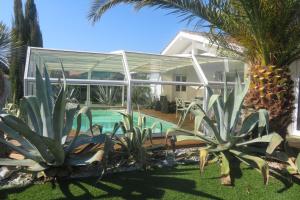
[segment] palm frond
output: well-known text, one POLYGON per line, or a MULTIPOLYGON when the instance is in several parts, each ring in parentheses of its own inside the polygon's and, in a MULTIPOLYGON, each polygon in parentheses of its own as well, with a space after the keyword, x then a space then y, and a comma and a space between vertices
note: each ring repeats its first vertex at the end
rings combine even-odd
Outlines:
POLYGON ((198 0, 95 0, 92 5, 88 17, 94 23, 100 19, 106 11, 122 3, 133 5, 136 10, 146 7, 158 8, 166 10, 170 13, 179 17, 188 23, 195 22, 195 28, 205 26, 209 28, 209 38, 216 44, 227 51, 232 52, 234 56, 245 57, 249 62, 259 64, 270 64, 284 66, 289 64, 299 58, 300 48, 300 0, 280 0, 276 1, 270 0, 198 0), (240 46, 246 48, 241 50, 240 46))

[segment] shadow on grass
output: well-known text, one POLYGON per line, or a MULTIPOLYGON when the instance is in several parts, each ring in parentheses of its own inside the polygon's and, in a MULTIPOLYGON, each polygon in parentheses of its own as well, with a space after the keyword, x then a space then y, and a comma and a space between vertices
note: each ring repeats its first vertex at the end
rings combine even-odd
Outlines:
MULTIPOLYGON (((222 198, 200 191, 197 187, 195 181, 184 178, 185 175, 189 173, 190 170, 195 170, 195 168, 182 169, 170 168, 172 169, 167 169, 142 172, 144 171, 135 172, 119 173, 107 176, 100 181, 94 178, 89 178, 77 180, 60 180, 52 184, 52 189, 50 183, 47 187, 50 194, 53 189, 60 190, 65 197, 61 198, 56 197, 56 199, 73 199, 77 200, 82 199, 93 199, 118 198, 134 200, 137 199, 163 199, 167 189, 168 191, 168 195, 173 192, 175 194, 171 194, 174 198, 178 198, 178 193, 191 195, 197 197, 210 199, 221 200, 222 198)), ((30 186, 27 187, 10 189, 0 191, 0 199, 7 199, 9 194, 25 192, 30 186)))
POLYGON ((174 193, 174 197, 176 197, 176 193, 183 193, 193 195, 197 197, 205 197, 205 198, 218 200, 223 199, 216 196, 197 190, 195 181, 185 179, 171 176, 175 175, 179 175, 186 174, 183 172, 189 169, 172 169, 168 171, 167 170, 162 173, 158 172, 138 172, 122 173, 116 174, 106 177, 102 181, 97 181, 89 179, 83 179, 79 181, 64 181, 58 182, 58 186, 65 196, 64 200, 65 199, 81 199, 104 198, 114 198, 118 197, 120 198, 133 200, 136 199, 159 199, 163 198, 166 190, 172 190, 174 193), (70 189, 71 184, 75 185, 83 191, 84 191, 84 194, 79 196, 75 196, 70 189), (99 195, 92 194, 92 192, 86 187, 92 188, 101 191, 99 195))

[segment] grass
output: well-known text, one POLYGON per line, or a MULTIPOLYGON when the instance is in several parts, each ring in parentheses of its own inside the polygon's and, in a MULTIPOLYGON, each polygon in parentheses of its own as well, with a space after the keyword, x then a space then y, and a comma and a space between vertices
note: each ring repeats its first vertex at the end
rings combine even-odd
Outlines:
POLYGON ((234 180, 235 187, 221 186, 219 179, 219 169, 217 165, 211 165, 207 167, 203 175, 199 175, 198 165, 189 165, 187 166, 179 166, 175 168, 170 168, 158 169, 153 171, 143 172, 134 172, 114 174, 106 177, 99 183, 94 179, 87 179, 68 181, 60 181, 54 184, 48 183, 41 185, 30 186, 23 188, 4 190, 0 191, 0 199, 20 199, 24 200, 43 199, 43 200, 50 199, 55 200, 62 199, 131 199, 129 200, 140 199, 199 199, 253 199, 257 200, 262 199, 300 199, 300 185, 295 183, 293 184, 284 183, 274 178, 270 178, 269 185, 264 186, 262 178, 258 172, 243 165, 240 171, 237 167, 234 171, 235 181, 234 180))

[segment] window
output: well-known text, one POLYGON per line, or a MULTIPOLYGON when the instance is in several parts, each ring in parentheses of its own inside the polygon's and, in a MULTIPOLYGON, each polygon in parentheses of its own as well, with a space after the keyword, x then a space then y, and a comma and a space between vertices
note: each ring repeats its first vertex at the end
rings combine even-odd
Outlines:
MULTIPOLYGON (((186 82, 187 80, 186 76, 182 75, 176 75, 175 77, 175 81, 178 82, 186 82)), ((176 92, 181 92, 179 91, 184 92, 186 91, 186 86, 184 85, 178 85, 174 86, 176 87, 176 92)))

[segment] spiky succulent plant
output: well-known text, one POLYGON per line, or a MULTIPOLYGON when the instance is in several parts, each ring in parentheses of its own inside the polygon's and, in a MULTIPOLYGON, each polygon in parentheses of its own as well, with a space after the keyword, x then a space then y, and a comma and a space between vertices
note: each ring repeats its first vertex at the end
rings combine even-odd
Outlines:
POLYGON ((159 127, 161 133, 162 131, 162 126, 161 122, 157 122, 153 123, 151 127, 146 127, 146 120, 147 120, 145 116, 142 116, 139 112, 138 121, 138 125, 134 127, 133 114, 120 113, 123 117, 123 121, 115 124, 114 130, 111 136, 112 140, 118 145, 120 146, 120 150, 123 155, 122 162, 129 163, 137 163, 140 167, 144 168, 147 166, 149 159, 149 151, 156 149, 161 147, 161 145, 152 145, 152 134, 156 127, 159 127), (116 134, 118 130, 121 130, 121 134, 116 134), (145 144, 148 140, 149 144, 145 144))
POLYGON ((4 132, 7 136, 8 140, 0 138, 0 142, 6 145, 14 151, 24 156, 23 160, 16 160, 8 158, 0 158, 0 165, 13 166, 17 166, 30 171, 42 171, 54 167, 81 165, 87 165, 94 162, 103 160, 106 153, 103 149, 95 148, 84 149, 85 146, 102 144, 106 145, 106 149, 110 149, 108 138, 105 134, 101 134, 101 127, 98 135, 92 133, 92 116, 90 110, 86 107, 80 108, 78 104, 68 102, 66 99, 66 84, 65 80, 56 99, 54 98, 48 73, 46 68, 44 68, 44 80, 37 66, 36 68, 36 96, 27 96, 22 99, 20 103, 21 112, 26 114, 28 123, 26 123, 21 119, 13 115, 5 113, 0 113, 0 130, 4 132), (88 116, 91 133, 83 133, 80 131, 81 127, 81 116, 84 114, 88 116), (74 118, 78 121, 76 131, 72 131, 72 126, 74 118), (76 154, 73 153, 76 149, 76 154))
POLYGON ((177 141, 188 140, 199 140, 205 142, 205 147, 200 148, 200 169, 202 173, 207 160, 209 154, 215 155, 221 166, 221 179, 223 184, 231 184, 230 169, 232 158, 236 158, 247 164, 250 164, 259 169, 263 175, 265 185, 268 181, 269 173, 268 165, 265 160, 258 156, 257 152, 264 154, 272 154, 275 148, 280 144, 283 139, 276 133, 268 134, 269 120, 267 111, 263 109, 249 115, 242 122, 241 117, 241 113, 243 102, 249 86, 249 82, 246 82, 244 87, 241 82, 238 76, 234 87, 230 92, 226 82, 225 83, 223 94, 213 94, 212 90, 208 87, 208 92, 210 96, 208 107, 208 111, 213 110, 214 120, 211 119, 209 114, 202 109, 201 105, 196 102, 192 103, 184 114, 180 121, 179 126, 182 124, 188 112, 192 112, 195 116, 195 124, 194 131, 189 131, 181 129, 169 129, 166 136, 175 135, 177 141), (205 133, 198 131, 203 124, 205 133), (255 137, 254 130, 258 131, 258 136, 255 137), (262 146, 256 144, 262 144, 266 144, 262 146))

